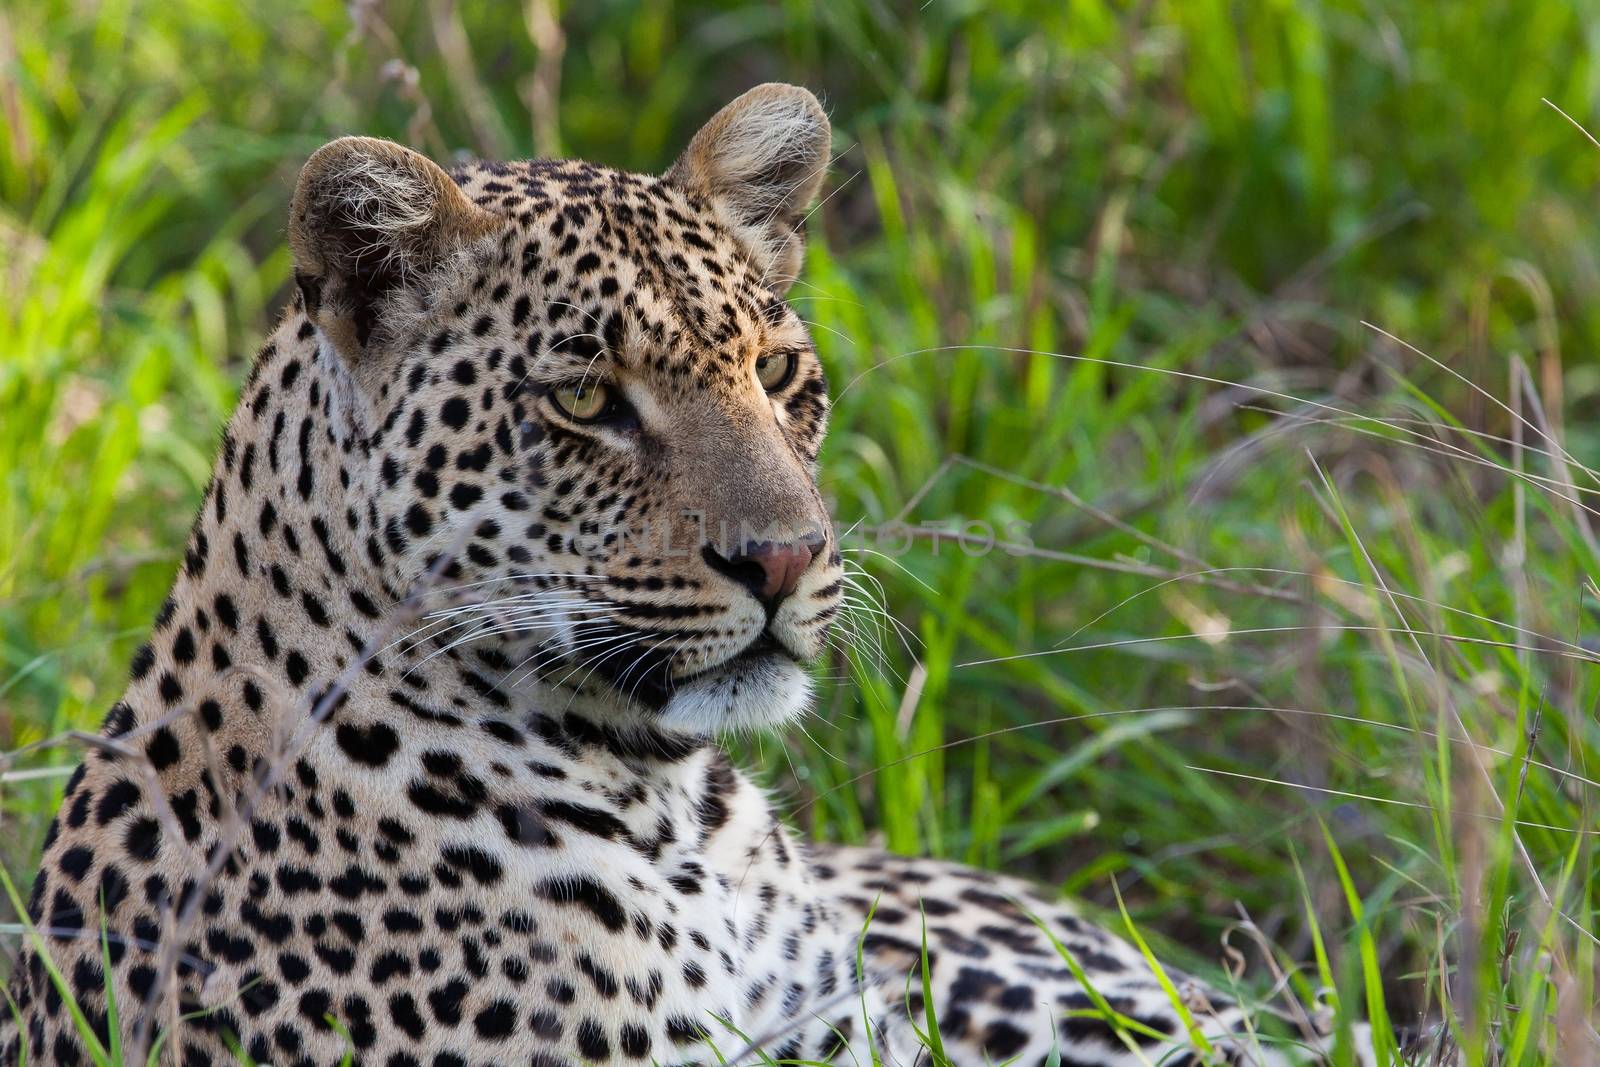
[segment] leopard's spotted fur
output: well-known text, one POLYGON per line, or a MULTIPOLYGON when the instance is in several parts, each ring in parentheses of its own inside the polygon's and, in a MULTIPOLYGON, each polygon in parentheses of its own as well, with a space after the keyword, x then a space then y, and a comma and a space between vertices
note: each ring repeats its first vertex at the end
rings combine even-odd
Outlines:
MULTIPOLYGON (((244 385, 175 584, 95 750, 69 783, 35 883, 31 915, 90 1027, 110 1046, 105 985, 113 986, 124 1048, 162 1033, 166 1059, 191 1067, 229 1061, 232 1042, 261 1064, 333 1065, 353 1046, 358 1063, 391 1067, 713 1062, 758 1041, 777 1057, 916 1062, 924 1016, 919 968, 924 924, 943 1045, 955 1062, 1096 1065, 1195 1062, 1177 1013, 1138 953, 1022 884, 970 869, 856 849, 804 847, 788 835, 761 794, 707 737, 724 728, 781 724, 804 704, 807 680, 798 663, 816 656, 841 597, 839 557, 812 476, 827 409, 822 369, 783 293, 799 264, 799 226, 828 158, 828 123, 809 92, 765 85, 725 108, 663 179, 574 162, 479 163, 451 175, 384 141, 339 140, 307 163, 290 219, 298 292, 244 385), (1132 1027, 1124 1038, 1098 1017, 1052 936, 1132 1027), (598 382, 613 392, 592 422, 574 413, 598 382)), ((86 1064, 85 1048, 39 953, 28 947, 10 985, 24 1025, 0 1033, 6 1063, 86 1064)), ((1183 984, 1199 1025, 1238 1063, 1254 1055, 1226 998, 1183 984)))

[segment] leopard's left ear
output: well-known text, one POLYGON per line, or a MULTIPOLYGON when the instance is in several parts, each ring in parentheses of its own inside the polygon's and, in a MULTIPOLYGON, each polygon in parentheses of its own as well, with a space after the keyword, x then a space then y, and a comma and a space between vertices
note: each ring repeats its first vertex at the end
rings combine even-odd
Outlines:
POLYGON ((830 156, 831 125, 818 100, 809 90, 793 85, 770 83, 751 89, 722 108, 698 133, 666 174, 666 180, 687 191, 709 196, 722 210, 735 233, 763 271, 770 289, 782 294, 798 275, 803 257, 802 221, 822 184, 830 156))

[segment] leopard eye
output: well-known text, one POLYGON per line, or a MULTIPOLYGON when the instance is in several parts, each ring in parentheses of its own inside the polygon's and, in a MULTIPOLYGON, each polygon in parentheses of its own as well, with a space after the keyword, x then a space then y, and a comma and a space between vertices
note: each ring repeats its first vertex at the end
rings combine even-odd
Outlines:
POLYGON ((766 354, 758 358, 755 365, 756 375, 761 386, 768 392, 774 392, 788 383, 793 376, 798 362, 798 356, 792 351, 766 354))
POLYGON ((555 388, 550 394, 551 401, 564 415, 578 422, 593 422, 605 417, 614 406, 611 389, 602 382, 579 382, 555 388))

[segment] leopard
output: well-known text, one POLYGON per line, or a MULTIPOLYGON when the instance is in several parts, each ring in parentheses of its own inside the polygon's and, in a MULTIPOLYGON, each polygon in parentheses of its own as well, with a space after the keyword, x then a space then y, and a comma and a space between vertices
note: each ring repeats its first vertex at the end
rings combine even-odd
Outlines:
POLYGON ((818 351, 788 295, 803 266, 806 224, 832 158, 830 119, 812 91, 765 83, 718 110, 660 176, 572 160, 464 163, 451 171, 389 140, 341 136, 308 157, 289 201, 290 296, 242 385, 170 591, 49 825, 0 1031, 4 1062, 78 1067, 120 1050, 126 1063, 459 1067, 806 1062, 1103 1067, 1316 1062, 1328 1047, 1320 1031, 1265 1039, 1244 1001, 1161 963, 1031 882, 948 862, 803 840, 727 750, 728 737, 783 728, 811 707, 815 670, 847 598, 840 543, 816 481, 830 403, 818 351))

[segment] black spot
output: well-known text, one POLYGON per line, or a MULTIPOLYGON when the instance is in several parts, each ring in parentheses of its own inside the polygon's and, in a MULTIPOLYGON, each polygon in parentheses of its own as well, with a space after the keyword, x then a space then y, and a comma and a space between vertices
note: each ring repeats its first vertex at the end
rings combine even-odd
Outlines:
POLYGON ((613 999, 619 994, 620 986, 614 974, 600 965, 587 953, 580 953, 576 960, 579 971, 589 980, 598 994, 607 999, 613 999))
POLYGON ((95 809, 95 817, 98 824, 103 826, 120 816, 139 800, 141 795, 140 789, 132 782, 125 779, 116 782, 105 791, 95 809))
POLYGON ((278 965, 280 973, 289 983, 297 985, 304 981, 311 974, 311 967, 308 961, 293 953, 284 953, 278 956, 278 965))
POLYGON ((567 823, 590 835, 607 839, 626 838, 630 836, 626 824, 608 812, 601 809, 572 802, 552 800, 540 803, 539 812, 549 820, 567 823))
POLYGON ((298 686, 303 682, 309 673, 309 668, 307 662, 302 654, 295 650, 291 650, 287 655, 285 662, 285 668, 291 684, 298 686))
POLYGON ((117 867, 107 866, 102 869, 100 881, 99 894, 100 902, 106 915, 113 913, 127 895, 129 886, 126 878, 117 867))
POLYGON ((156 973, 154 969, 147 965, 141 964, 132 968, 128 975, 129 986, 140 1000, 148 1003, 154 984, 156 973))
POLYGON ((125 702, 119 701, 110 708, 102 725, 102 731, 106 736, 115 738, 121 736, 131 730, 135 724, 136 718, 131 706, 125 702))
POLYGON ((549 847, 559 843, 559 839, 550 830, 545 819, 530 804, 518 805, 505 804, 496 809, 496 814, 508 838, 515 843, 530 847, 549 847))
POLYGON ((379 955, 370 968, 369 977, 372 984, 381 985, 397 976, 407 977, 411 974, 412 966, 407 957, 396 951, 388 950, 379 955))
POLYGON ((534 1010, 529 1017, 529 1028, 535 1035, 547 1041, 553 1042, 559 1040, 563 1032, 563 1026, 558 1016, 553 1012, 547 1009, 540 1008, 534 1010))
POLYGON ((265 618, 258 616, 257 621, 257 637, 262 647, 263 653, 270 659, 276 659, 278 654, 278 644, 275 632, 265 618))
POLYGON ((392 908, 384 913, 382 920, 386 929, 392 934, 409 933, 419 933, 424 929, 419 916, 412 912, 397 908, 392 908))
POLYGON ((316 626, 326 628, 329 624, 329 617, 325 608, 320 599, 308 592, 302 592, 302 605, 308 616, 316 626))
POLYGON ((430 992, 427 997, 430 1009, 438 1020, 448 1026, 455 1026, 460 1022, 462 1001, 468 990, 467 984, 458 978, 430 992))
POLYGON ((503 872, 500 863, 489 853, 480 849, 464 846, 446 846, 441 853, 444 862, 452 867, 467 871, 481 885, 493 885, 499 881, 503 872))
POLYGON ((585 1058, 593 1062, 602 1062, 610 1057, 610 1045, 600 1025, 593 1018, 585 1018, 580 1022, 576 1035, 579 1050, 585 1058))
POLYGON ((709 1032, 701 1023, 684 1016, 670 1016, 667 1021, 667 1030, 669 1039, 675 1044, 690 1044, 699 1042, 709 1036, 709 1032))
POLYGON ((474 1026, 479 1036, 487 1040, 503 1040, 511 1034, 517 1022, 516 1004, 508 1000, 497 1000, 479 1012, 474 1019, 474 1026))
POLYGON ((298 1003, 300 1014, 319 1030, 326 1031, 331 1028, 327 1019, 332 1005, 329 995, 324 990, 312 990, 302 995, 298 1003))
POLYGON ((155 654, 153 648, 148 644, 143 644, 135 652, 132 659, 130 669, 130 679, 136 682, 142 680, 155 665, 155 654))
POLYGON ((456 396, 450 398, 441 406, 440 417, 449 428, 459 431, 465 426, 470 416, 470 405, 464 398, 456 396))
POLYGON ((363 764, 374 767, 383 767, 399 747, 399 737, 395 730, 381 722, 373 722, 364 729, 348 722, 341 722, 336 729, 336 738, 339 745, 349 758, 363 764))
POLYGON ((78 903, 61 890, 57 890, 52 898, 49 921, 51 926, 60 931, 70 931, 83 929, 83 912, 78 903))
POLYGON ((155 770, 161 771, 175 764, 180 759, 180 747, 175 735, 165 726, 157 729, 146 746, 146 754, 155 770))
POLYGON ((361 614, 369 618, 377 618, 380 613, 373 601, 361 590, 352 588, 349 593, 350 602, 361 614))
POLYGON ((415 1001, 410 993, 400 993, 391 997, 389 1001, 390 1017, 401 1030, 414 1040, 420 1040, 426 1032, 426 1024, 419 1011, 415 1001))
POLYGON ((1027 1043, 1028 1037, 1027 1033, 1005 1019, 997 1019, 988 1026, 982 1037, 982 1050, 989 1061, 998 1063, 1008 1060, 1020 1052, 1027 1043))
POLYGON ((58 862, 58 868, 74 882, 80 882, 93 863, 93 854, 89 849, 82 847, 75 847, 67 850, 62 854, 58 862))
POLYGON ((597 880, 587 876, 571 876, 563 878, 545 880, 536 889, 537 894, 545 899, 557 904, 575 904, 590 912, 610 931, 617 932, 626 925, 626 917, 621 904, 615 895, 597 880))
POLYGON ((619 1033, 620 1042, 624 1052, 631 1058, 640 1059, 647 1058, 650 1052, 651 1042, 648 1031, 641 1026, 631 1023, 624 1023, 621 1027, 619 1033))
POLYGON ((478 804, 483 798, 485 790, 481 782, 469 775, 462 775, 455 783, 455 788, 447 791, 427 782, 413 782, 408 789, 408 797, 415 806, 428 813, 441 816, 462 819, 470 818, 476 812, 478 804))
POLYGON ((154 818, 144 817, 132 822, 125 835, 125 846, 129 854, 137 859, 148 862, 156 859, 159 849, 161 834, 159 823, 154 818))

